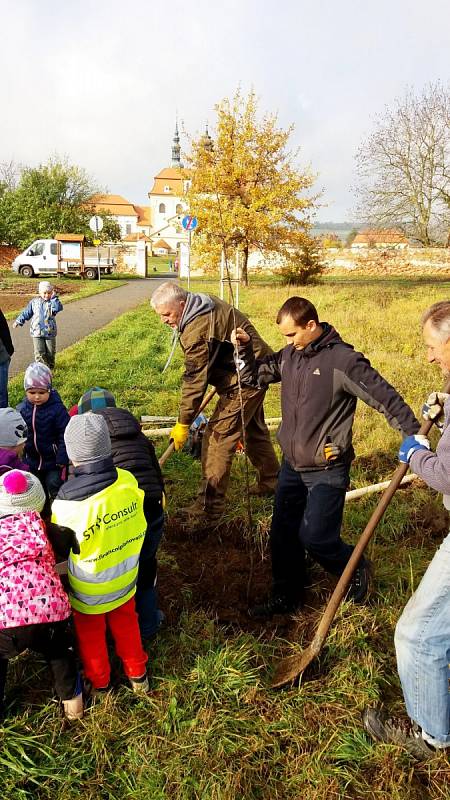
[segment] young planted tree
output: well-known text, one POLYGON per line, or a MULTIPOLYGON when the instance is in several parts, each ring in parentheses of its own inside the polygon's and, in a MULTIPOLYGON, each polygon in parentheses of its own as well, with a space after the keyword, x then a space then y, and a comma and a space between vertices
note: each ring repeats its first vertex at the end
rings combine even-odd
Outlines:
POLYGON ((257 98, 253 91, 245 98, 238 90, 233 98, 224 100, 216 106, 217 118, 214 142, 206 135, 192 142, 192 152, 187 156, 188 168, 186 175, 189 179, 186 199, 191 213, 198 217, 198 226, 194 246, 197 258, 218 265, 222 249, 230 259, 239 251, 242 268, 242 283, 248 285, 248 259, 251 249, 259 250, 272 261, 276 258, 281 264, 308 240, 309 217, 316 198, 306 195, 315 180, 309 171, 296 166, 297 153, 292 153, 286 149, 293 127, 283 130, 278 127, 276 115, 271 114, 259 119, 257 115, 257 98))
POLYGON ((445 198, 450 196, 450 89, 438 83, 428 85, 420 96, 408 91, 402 99, 396 100, 392 109, 387 109, 377 119, 374 131, 360 147, 356 159, 360 182, 358 187, 360 216, 373 224, 384 227, 399 227, 417 241, 426 246, 445 240, 450 222, 450 208, 445 198))

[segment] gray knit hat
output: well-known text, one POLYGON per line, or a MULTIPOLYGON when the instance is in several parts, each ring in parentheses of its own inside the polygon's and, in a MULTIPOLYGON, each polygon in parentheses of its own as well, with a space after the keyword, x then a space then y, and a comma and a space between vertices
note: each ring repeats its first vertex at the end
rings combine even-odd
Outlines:
POLYGON ((20 413, 11 407, 0 408, 0 448, 12 448, 27 441, 27 426, 23 418, 20 413))
POLYGON ((84 414, 73 416, 70 420, 65 430, 64 439, 69 458, 74 464, 96 463, 111 455, 111 442, 106 420, 100 415, 89 412, 84 414))
POLYGON ((27 511, 32 511, 41 512, 45 502, 45 492, 38 478, 30 473, 19 470, 11 470, 0 476, 0 518, 27 511))

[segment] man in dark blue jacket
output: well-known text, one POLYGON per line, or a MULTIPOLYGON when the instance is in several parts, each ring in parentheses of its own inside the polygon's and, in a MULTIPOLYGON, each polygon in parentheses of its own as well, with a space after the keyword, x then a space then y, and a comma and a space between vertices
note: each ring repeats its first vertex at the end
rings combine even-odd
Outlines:
MULTIPOLYGON (((319 320, 316 308, 305 298, 292 297, 283 304, 276 319, 280 331, 288 341, 285 348, 256 362, 249 347, 244 348, 243 356, 246 366, 241 373, 241 380, 256 380, 258 386, 265 389, 270 383, 281 382, 282 422, 277 436, 283 452, 283 461, 279 475, 270 534, 272 562, 273 588, 268 600, 250 609, 251 616, 269 617, 275 614, 293 612, 301 606, 305 579, 305 552, 332 574, 341 575, 354 548, 342 541, 340 534, 346 490, 348 486, 350 465, 354 457, 352 442, 352 426, 358 397, 384 415, 390 425, 405 436, 417 433, 419 425, 412 411, 397 392, 370 364, 366 358, 343 340, 332 326, 319 320)), ((367 562, 362 558, 354 574, 348 596, 358 602, 364 600, 368 588, 369 572, 367 562)), ((249 342, 248 334, 238 328, 234 337, 243 345, 249 342)))
POLYGON ((0 309, 0 408, 8 408, 8 392, 7 388, 8 384, 8 376, 10 361, 14 350, 8 325, 5 317, 0 309))

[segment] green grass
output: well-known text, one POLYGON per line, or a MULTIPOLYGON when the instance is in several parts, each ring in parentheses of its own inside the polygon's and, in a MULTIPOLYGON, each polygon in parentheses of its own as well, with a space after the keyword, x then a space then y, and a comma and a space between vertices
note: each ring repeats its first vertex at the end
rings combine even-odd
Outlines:
MULTIPOLYGON (((314 672, 316 679, 304 681, 299 688, 275 693, 267 687, 273 663, 281 654, 307 646, 331 584, 319 568, 313 568, 313 606, 302 613, 292 646, 280 635, 220 626, 210 608, 193 603, 191 586, 183 588, 180 615, 149 647, 153 692, 147 699, 137 699, 126 687, 90 711, 81 723, 67 728, 51 695, 51 682, 44 665, 32 654, 17 659, 11 668, 12 711, 0 732, 0 785, 3 797, 15 799, 90 800, 301 800, 448 800, 450 771, 444 755, 428 765, 415 764, 400 749, 371 743, 361 730, 360 715, 365 704, 384 700, 395 712, 404 710, 395 664, 393 633, 396 621, 447 527, 439 496, 419 484, 396 494, 369 548, 376 572, 376 588, 369 603, 359 608, 348 602, 341 607, 314 672)), ((321 319, 332 322, 343 336, 361 350, 416 410, 430 391, 441 386, 442 376, 425 362, 419 320, 424 307, 448 295, 449 283, 405 281, 326 282, 302 292, 319 307, 321 319)), ((137 414, 176 414, 182 363, 180 352, 165 375, 160 374, 169 352, 171 332, 161 325, 146 303, 58 355, 55 385, 69 406, 91 385, 102 385, 114 391, 118 402, 137 414)), ((355 422, 356 459, 352 469, 353 487, 388 478, 395 468, 399 437, 379 414, 360 403, 355 422)), ((287 289, 259 284, 241 292, 241 305, 274 348, 284 345, 274 325, 275 312, 288 295, 287 289)), ((176 454, 166 465, 170 512, 193 497, 200 467, 184 454, 176 454)), ((365 525, 378 498, 367 497, 346 506, 343 537, 354 542, 365 525)), ((248 539, 256 562, 265 554, 270 513, 269 501, 253 500, 255 528, 248 539)), ((229 519, 243 516, 243 459, 235 459, 230 490, 229 519)), ((267 416, 279 415, 279 390, 271 387, 266 400, 267 416)), ((161 560, 166 569, 179 570, 179 563, 162 546, 161 560)), ((11 401, 15 404, 22 396, 20 376, 11 382, 11 401)), ((217 559, 227 559, 226 539, 217 538, 217 559)), ((194 282, 194 288, 217 292, 217 282, 194 282)), ((192 540, 192 559, 197 559, 196 541, 192 540)), ((159 588, 164 608, 164 584, 159 588)))
POLYGON ((153 256, 147 255, 147 274, 149 277, 156 272, 157 273, 170 273, 170 261, 173 265, 177 256, 153 256))

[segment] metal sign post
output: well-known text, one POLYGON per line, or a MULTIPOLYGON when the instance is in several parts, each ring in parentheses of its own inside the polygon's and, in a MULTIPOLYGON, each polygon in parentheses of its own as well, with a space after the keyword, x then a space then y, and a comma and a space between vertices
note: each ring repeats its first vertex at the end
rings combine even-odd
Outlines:
POLYGON ((197 217, 190 215, 185 215, 182 220, 182 225, 184 229, 188 232, 188 243, 187 266, 187 286, 189 292, 190 290, 190 280, 191 258, 191 233, 197 228, 198 222, 197 217))
POLYGON ((103 228, 103 220, 100 216, 96 215, 90 218, 89 225, 90 229, 94 232, 96 237, 94 242, 97 248, 97 258, 98 278, 99 283, 101 279, 100 260, 100 254, 99 247, 100 243, 99 234, 103 228))
POLYGON ((188 250, 188 267, 187 284, 187 288, 189 292, 190 290, 190 280, 191 258, 191 230, 189 229, 188 250))

